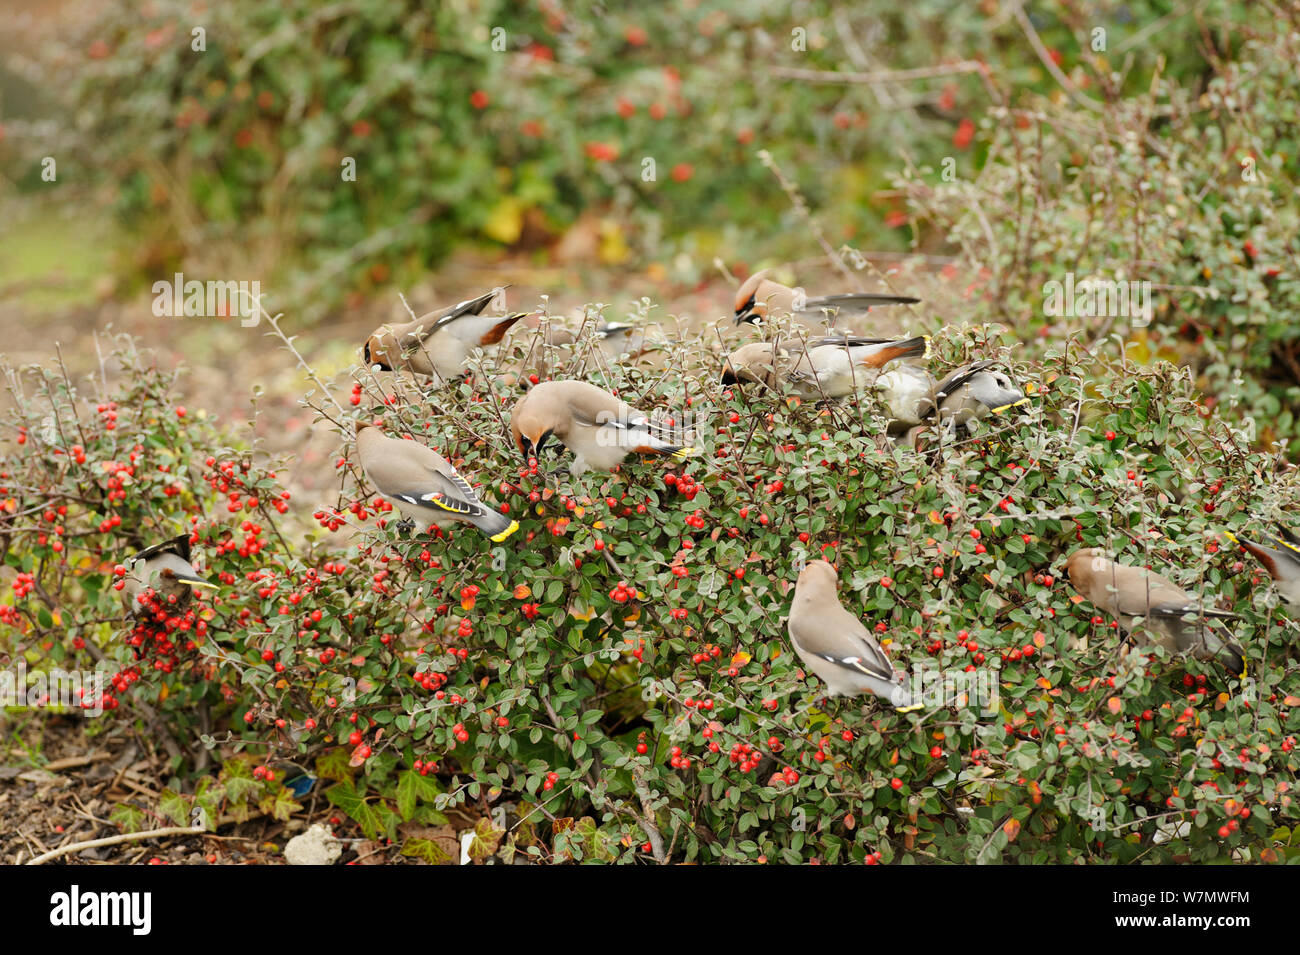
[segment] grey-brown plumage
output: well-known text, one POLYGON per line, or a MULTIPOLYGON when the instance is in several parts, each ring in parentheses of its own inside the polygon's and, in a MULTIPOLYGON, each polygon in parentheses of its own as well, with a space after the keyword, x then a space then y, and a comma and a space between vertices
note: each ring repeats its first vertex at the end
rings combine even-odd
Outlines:
POLYGON ((444 528, 460 524, 471 524, 495 542, 503 541, 518 529, 517 522, 488 507, 448 461, 432 449, 415 442, 386 436, 374 425, 362 425, 356 432, 358 457, 367 476, 382 496, 399 509, 404 516, 412 521, 444 528))
POLYGON ((936 385, 905 365, 882 375, 876 384, 901 430, 928 422, 941 421, 949 427, 960 425, 973 432, 977 420, 993 414, 1000 414, 1032 400, 1005 371, 995 367, 995 361, 985 360, 956 368, 936 385))
POLYGON ((366 363, 391 371, 406 370, 433 377, 440 383, 465 373, 468 356, 474 349, 498 343, 510 327, 530 313, 516 313, 503 316, 482 314, 499 290, 494 290, 478 297, 422 316, 408 323, 382 326, 373 333, 362 347, 366 363))
POLYGON ((216 585, 197 575, 190 559, 191 555, 189 534, 183 534, 171 539, 145 548, 122 562, 125 572, 122 599, 128 613, 137 616, 147 615, 150 611, 139 598, 151 590, 160 605, 165 605, 170 612, 183 611, 192 600, 192 587, 216 588, 216 585))
POLYGON ((552 436, 575 454, 569 472, 576 477, 589 470, 609 471, 621 464, 630 454, 666 455, 681 459, 694 455, 696 449, 667 441, 659 436, 647 416, 603 389, 583 381, 566 380, 544 382, 532 388, 512 409, 510 424, 514 441, 525 459, 535 457, 552 436))
POLYGON ((870 308, 883 305, 914 304, 921 301, 915 297, 885 293, 847 293, 808 297, 797 290, 767 278, 767 270, 762 270, 749 277, 737 290, 734 305, 735 323, 747 322, 754 323, 774 313, 792 315, 813 326, 832 326, 838 318, 849 318, 865 314, 870 308))
POLYGON ((788 632, 795 651, 807 668, 825 682, 830 696, 872 694, 887 701, 901 712, 919 709, 921 704, 913 700, 902 673, 898 672, 862 622, 842 607, 837 594, 837 573, 825 560, 816 560, 805 566, 797 581, 788 621, 788 632))
POLYGON ((1235 674, 1245 678, 1245 653, 1212 618, 1233 619, 1235 614, 1217 610, 1154 571, 1117 563, 1095 548, 1085 548, 1073 552, 1067 560, 1067 570, 1072 586, 1093 605, 1113 617, 1125 631, 1149 640, 1173 653, 1185 653, 1203 660, 1219 659, 1235 674), (1138 618, 1143 619, 1142 634, 1136 629, 1138 618))
POLYGON ((771 387, 786 388, 808 400, 843 397, 872 382, 886 364, 900 359, 923 358, 928 354, 929 338, 925 336, 893 340, 840 335, 816 338, 809 341, 790 339, 779 343, 757 342, 741 346, 728 355, 723 364, 722 383, 760 382, 771 387))
POLYGON ((1260 534, 1258 541, 1238 535, 1227 534, 1230 540, 1258 559, 1273 580, 1278 594, 1290 605, 1300 608, 1300 537, 1283 527, 1278 527, 1276 534, 1260 534))

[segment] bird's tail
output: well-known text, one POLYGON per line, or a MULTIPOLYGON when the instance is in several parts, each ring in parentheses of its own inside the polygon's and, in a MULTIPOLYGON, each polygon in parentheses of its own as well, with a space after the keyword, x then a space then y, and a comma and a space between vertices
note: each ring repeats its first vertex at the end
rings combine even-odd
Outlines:
POLYGON ((889 701, 894 707, 897 712, 902 713, 912 712, 923 708, 923 704, 915 700, 906 684, 901 682, 896 684, 890 692, 889 701))
POLYGON ((494 510, 485 509, 482 513, 468 518, 473 524, 493 542, 500 543, 517 531, 519 527, 518 522, 494 510))
POLYGON ((864 366, 871 368, 880 368, 892 361, 909 358, 925 358, 930 354, 930 336, 918 336, 912 338, 882 343, 873 347, 858 361, 864 366))

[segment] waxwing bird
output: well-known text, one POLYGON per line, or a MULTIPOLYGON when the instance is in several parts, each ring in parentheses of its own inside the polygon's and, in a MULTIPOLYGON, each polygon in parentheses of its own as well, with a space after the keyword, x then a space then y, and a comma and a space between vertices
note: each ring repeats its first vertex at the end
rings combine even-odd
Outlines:
POLYGON ((838 398, 854 393, 859 385, 871 382, 885 365, 898 359, 923 358, 930 352, 928 335, 892 341, 851 337, 822 339, 814 343, 797 360, 785 377, 795 392, 805 399, 838 398))
POLYGON ((869 693, 887 701, 901 713, 921 708, 921 704, 913 701, 903 674, 896 670, 882 649, 859 619, 842 607, 837 594, 837 573, 825 560, 814 560, 799 575, 788 620, 788 632, 795 651, 808 669, 827 684, 830 696, 853 696, 869 693))
POLYGON ((880 377, 876 384, 880 388, 894 418, 904 426, 914 426, 935 418, 965 427, 968 432, 974 431, 976 421, 992 414, 999 414, 1030 402, 1029 389, 1020 389, 1005 371, 995 368, 991 359, 962 366, 954 370, 937 385, 929 385, 918 376, 902 367, 880 377))
POLYGON ((510 327, 530 313, 518 313, 502 316, 482 313, 500 290, 494 290, 478 297, 425 315, 405 324, 380 326, 363 345, 365 363, 390 371, 405 369, 446 382, 464 373, 467 359, 473 349, 498 343, 510 327))
POLYGON ((734 306, 736 324, 743 322, 755 323, 773 313, 791 314, 812 325, 833 325, 837 318, 849 318, 864 315, 872 306, 919 303, 919 299, 908 296, 879 293, 850 293, 811 297, 803 295, 801 291, 766 278, 768 270, 762 270, 749 277, 737 290, 734 306))
POLYGON ((217 585, 197 575, 190 561, 190 534, 183 534, 174 538, 146 548, 123 561, 125 571, 122 597, 128 613, 138 616, 148 612, 138 598, 152 588, 160 603, 170 604, 179 610, 189 604, 195 587, 216 589, 217 585))
POLYGON ((577 477, 589 470, 610 471, 632 453, 671 456, 681 460, 696 453, 695 449, 666 441, 656 435, 654 427, 647 416, 601 388, 581 380, 546 381, 534 387, 515 404, 510 423, 515 444, 526 459, 536 457, 552 436, 575 454, 569 473, 577 477))
POLYGON ((1260 537, 1268 543, 1261 543, 1227 532, 1229 539, 1259 560, 1274 581, 1278 594, 1291 606, 1300 607, 1300 536, 1280 526, 1277 533, 1260 537))
MULTIPOLYGON (((791 351, 786 347, 779 346, 771 342, 753 342, 741 346, 730 353, 724 360, 721 381, 725 386, 749 382, 760 383, 770 387, 777 387, 781 377, 789 367, 791 359, 791 351)), ((793 344, 786 341, 783 345, 793 344)))
POLYGON ((502 542, 518 529, 517 522, 486 506, 471 487, 445 458, 430 448, 415 442, 386 436, 375 426, 365 423, 356 430, 356 441, 359 460, 367 476, 382 496, 399 509, 409 521, 446 528, 456 524, 471 524, 495 542, 502 542))
POLYGON ((1218 659, 1244 680, 1246 669, 1244 652, 1211 618, 1235 618, 1235 614, 1210 607, 1166 578, 1144 568, 1123 565, 1108 558, 1098 548, 1084 548, 1070 554, 1066 566, 1071 585, 1097 608, 1106 612, 1127 632, 1133 632, 1136 618, 1144 618, 1144 627, 1154 638, 1154 642, 1172 653, 1187 653, 1201 660, 1218 659))

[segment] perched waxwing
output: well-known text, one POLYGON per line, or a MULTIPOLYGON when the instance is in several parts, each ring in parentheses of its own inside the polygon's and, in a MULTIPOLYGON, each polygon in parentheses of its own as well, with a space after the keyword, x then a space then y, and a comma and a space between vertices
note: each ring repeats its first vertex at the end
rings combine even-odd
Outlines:
POLYGON ((1258 559, 1274 581, 1278 594, 1290 605, 1300 608, 1300 537, 1285 528, 1279 527, 1278 533, 1263 537, 1268 543, 1258 543, 1243 537, 1227 533, 1228 538, 1258 559))
POLYGON ((793 343, 784 341, 780 346, 771 342, 753 342, 741 346, 730 353, 724 360, 721 381, 725 386, 749 382, 763 384, 776 388, 791 362, 791 352, 786 346, 793 343))
POLYGON ((404 369, 445 381, 465 373, 467 359, 473 349, 498 343, 510 327, 530 313, 518 313, 502 316, 482 313, 500 290, 494 290, 483 295, 425 315, 405 324, 380 326, 362 346, 366 363, 391 371, 404 369))
POLYGON ((976 421, 991 414, 998 414, 1031 401, 1026 389, 1020 389, 1005 371, 994 368, 994 361, 985 360, 957 368, 938 384, 931 386, 911 369, 900 368, 881 376, 876 383, 891 411, 893 417, 901 427, 911 427, 936 418, 965 427, 968 432, 973 431, 976 421))
POLYGON ((908 296, 879 293, 850 293, 811 297, 803 295, 801 291, 781 284, 767 278, 767 270, 762 270, 749 277, 738 289, 734 303, 735 323, 747 322, 754 323, 772 313, 790 314, 815 327, 822 325, 832 326, 837 318, 850 318, 863 315, 873 306, 919 303, 919 299, 908 296))
POLYGON ((471 524, 495 542, 502 542, 518 529, 518 523, 484 504, 469 484, 442 456, 430 448, 415 442, 386 436, 376 426, 365 424, 357 428, 356 437, 358 457, 367 476, 382 496, 399 509, 409 521, 445 528, 460 523, 471 524))
POLYGON ((601 388, 582 380, 546 381, 534 387, 516 403, 511 414, 511 430, 517 447, 526 459, 537 456, 547 441, 553 436, 575 454, 569 473, 577 477, 589 470, 610 471, 632 453, 671 456, 681 460, 696 453, 695 449, 668 442, 655 435, 655 429, 647 416, 601 388))
POLYGON ((890 362, 900 359, 923 358, 930 352, 928 335, 893 341, 861 338, 823 339, 816 342, 801 355, 786 374, 786 380, 795 392, 805 399, 838 398, 854 393, 859 386, 873 382, 880 369, 890 362))
POLYGON ((1123 565, 1108 558, 1098 548, 1085 548, 1073 552, 1067 560, 1067 571, 1072 587, 1098 608, 1113 617, 1126 632, 1133 632, 1136 618, 1144 618, 1144 629, 1154 636, 1154 642, 1172 653, 1187 653, 1201 660, 1220 659, 1232 672, 1244 679, 1246 670, 1244 651, 1211 618, 1236 618, 1234 613, 1214 609, 1166 578, 1144 568, 1123 565))
POLYGON ((160 604, 169 603, 175 598, 174 608, 181 610, 191 601, 193 587, 214 588, 218 586, 198 576, 190 561, 190 538, 187 533, 146 548, 123 561, 125 571, 122 598, 128 613, 139 616, 148 612, 139 600, 140 596, 152 588, 160 604))
POLYGON ((882 649, 859 619, 842 607, 837 594, 837 573, 825 560, 814 560, 799 575, 788 620, 788 632, 795 651, 808 669, 827 684, 830 696, 853 696, 869 693, 886 700, 901 713, 919 709, 922 705, 913 701, 903 674, 896 670, 882 649))

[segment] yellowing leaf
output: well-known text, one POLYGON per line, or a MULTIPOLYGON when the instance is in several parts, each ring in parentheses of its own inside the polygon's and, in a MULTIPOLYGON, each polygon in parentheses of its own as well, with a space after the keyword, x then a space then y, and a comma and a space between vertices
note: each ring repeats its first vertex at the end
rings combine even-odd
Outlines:
POLYGON ((1044 677, 1039 677, 1035 682, 1041 689, 1051 689, 1052 685, 1051 681, 1044 677))
POLYGON ((513 591, 513 597, 517 600, 526 600, 531 594, 531 588, 526 584, 518 584, 513 591))
POLYGON ((1122 702, 1118 696, 1112 696, 1108 701, 1108 710, 1114 715, 1118 715, 1122 708, 1122 702))
POLYGON ((507 196, 501 199, 488 215, 482 230, 486 236, 507 245, 512 245, 518 241, 522 232, 523 222, 523 205, 517 197, 507 196))
POLYGON ((738 651, 731 659, 731 665, 737 667, 742 666, 750 662, 752 658, 750 654, 744 651, 738 651))
POLYGON ((1014 841, 1018 835, 1021 828, 1020 822, 1012 817, 1002 827, 1009 841, 1014 841))

